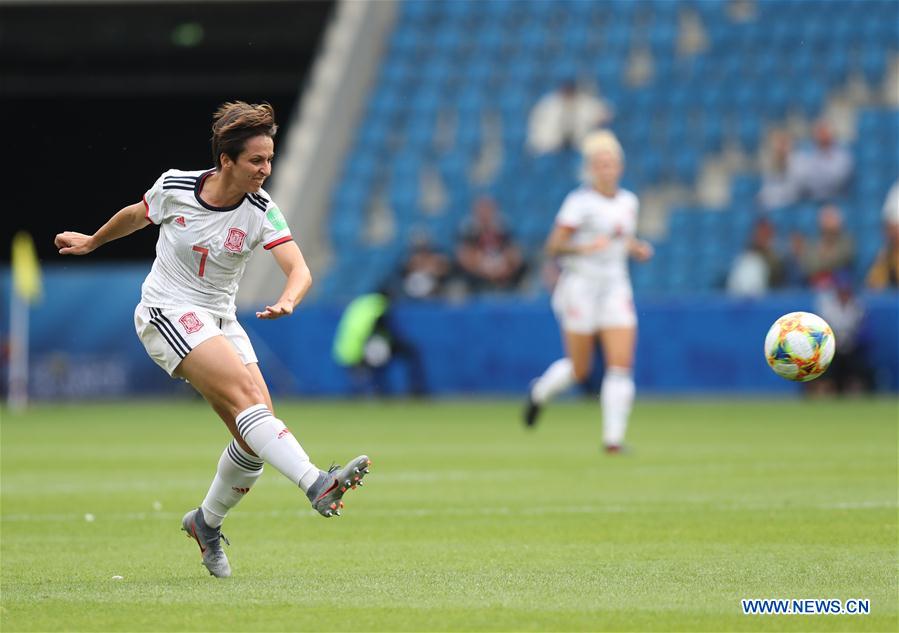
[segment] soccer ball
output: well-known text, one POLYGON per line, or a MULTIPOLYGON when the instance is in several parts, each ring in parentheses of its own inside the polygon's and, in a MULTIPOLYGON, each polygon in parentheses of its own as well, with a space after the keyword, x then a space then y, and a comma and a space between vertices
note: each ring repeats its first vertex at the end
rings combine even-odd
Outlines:
POLYGON ((777 319, 769 330, 765 339, 765 356, 769 365, 777 375, 789 380, 805 382, 815 379, 824 373, 832 361, 835 350, 835 339, 831 328, 822 318, 812 313, 804 312, 792 312, 777 319))

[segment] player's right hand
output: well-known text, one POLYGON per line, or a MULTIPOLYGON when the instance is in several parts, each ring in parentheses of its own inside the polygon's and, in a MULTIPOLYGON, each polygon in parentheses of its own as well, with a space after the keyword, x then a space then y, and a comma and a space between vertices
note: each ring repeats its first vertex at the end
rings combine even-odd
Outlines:
POLYGON ((59 249, 59 254, 64 255, 84 255, 89 253, 94 249, 92 236, 70 231, 66 231, 56 235, 54 242, 55 246, 59 249))
POLYGON ((599 236, 593 241, 587 244, 585 244, 579 247, 581 254, 590 254, 602 250, 607 247, 610 242, 609 236, 599 236))

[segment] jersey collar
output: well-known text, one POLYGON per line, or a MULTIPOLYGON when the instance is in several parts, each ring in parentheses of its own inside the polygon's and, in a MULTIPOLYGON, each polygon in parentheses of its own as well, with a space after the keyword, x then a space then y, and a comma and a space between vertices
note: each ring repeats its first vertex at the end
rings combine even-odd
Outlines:
POLYGON ((204 201, 200 195, 203 185, 206 179, 215 172, 215 169, 210 169, 202 174, 197 180, 194 189, 194 195, 198 203, 208 210, 218 212, 229 212, 238 208, 246 200, 246 194, 234 205, 226 207, 219 207, 211 205, 204 201))

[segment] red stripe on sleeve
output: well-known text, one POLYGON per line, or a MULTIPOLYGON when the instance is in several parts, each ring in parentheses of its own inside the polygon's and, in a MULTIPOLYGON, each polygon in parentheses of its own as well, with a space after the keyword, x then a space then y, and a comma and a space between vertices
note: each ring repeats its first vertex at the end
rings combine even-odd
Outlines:
POLYGON ((149 216, 150 210, 149 205, 147 201, 145 196, 144 195, 142 199, 145 206, 146 208, 145 217, 151 224, 155 224, 155 222, 153 222, 149 216))
POLYGON ((287 242, 292 241, 292 236, 287 236, 276 240, 267 244, 262 247, 266 250, 269 250, 279 245, 287 242))

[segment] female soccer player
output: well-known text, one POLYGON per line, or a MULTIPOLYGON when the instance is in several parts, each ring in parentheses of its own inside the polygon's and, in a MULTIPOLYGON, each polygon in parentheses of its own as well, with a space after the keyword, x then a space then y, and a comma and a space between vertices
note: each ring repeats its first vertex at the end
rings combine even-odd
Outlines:
POLYGON ((546 245, 547 255, 560 258, 562 272, 552 297, 552 305, 561 329, 567 356, 554 362, 531 386, 524 418, 528 427, 535 425, 542 406, 554 396, 587 379, 592 369, 594 340, 598 340, 604 350, 605 370, 600 396, 603 424, 603 444, 608 453, 621 450, 634 395, 632 368, 636 336, 636 317, 627 265, 628 256, 644 262, 653 256, 652 247, 646 242, 635 238, 638 199, 632 192, 619 188, 623 167, 623 151, 616 137, 606 129, 589 134, 582 144, 586 185, 570 193, 564 201, 546 245))
POLYGON ((288 279, 278 300, 255 314, 262 320, 289 316, 311 286, 311 274, 281 212, 261 186, 271 173, 276 125, 270 104, 225 103, 214 115, 212 142, 214 168, 202 171, 167 170, 144 195, 143 200, 122 209, 92 235, 68 231, 56 235, 55 243, 61 255, 85 255, 104 244, 152 224, 160 226, 155 261, 143 285, 141 299, 134 313, 136 332, 151 358, 171 376, 187 380, 209 403, 223 421, 234 438, 221 454, 214 479, 202 505, 183 516, 182 529, 199 544, 204 566, 216 577, 229 577, 232 571, 221 545, 221 525, 229 510, 235 506, 260 476, 266 461, 304 491, 315 510, 327 518, 341 513, 343 493, 361 483, 371 461, 363 454, 344 467, 335 466, 326 472, 317 468, 283 422, 274 416, 271 398, 249 338, 235 317, 235 296, 248 259, 258 244, 271 253, 288 279))

